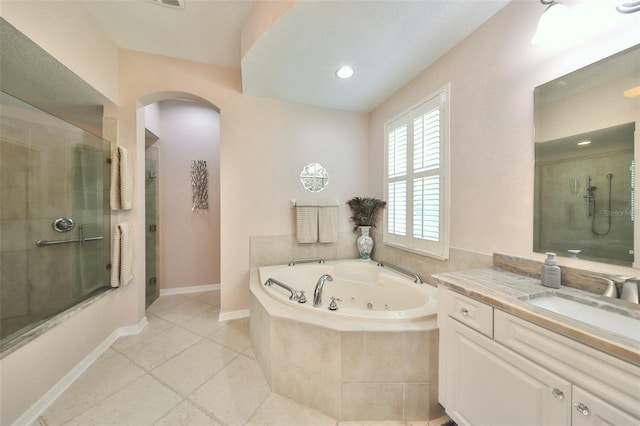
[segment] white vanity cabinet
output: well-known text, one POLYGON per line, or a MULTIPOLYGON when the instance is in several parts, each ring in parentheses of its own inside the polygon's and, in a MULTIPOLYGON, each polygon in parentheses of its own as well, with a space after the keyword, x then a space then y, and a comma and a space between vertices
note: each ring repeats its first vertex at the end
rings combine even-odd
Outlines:
POLYGON ((589 426, 612 425, 640 425, 640 420, 635 418, 614 406, 608 402, 574 385, 572 395, 572 402, 576 411, 574 412, 573 417, 572 426, 589 426))
POLYGON ((640 368, 603 353, 456 292, 444 286, 439 286, 438 324, 440 328, 439 381, 439 399, 449 415, 460 425, 490 425, 494 426, 537 425, 640 425, 640 368))

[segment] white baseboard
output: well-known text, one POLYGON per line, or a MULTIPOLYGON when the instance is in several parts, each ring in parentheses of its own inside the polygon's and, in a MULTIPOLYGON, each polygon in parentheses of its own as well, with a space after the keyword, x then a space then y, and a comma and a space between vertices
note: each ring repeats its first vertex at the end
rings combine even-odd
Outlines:
POLYGON ((147 318, 143 317, 141 321, 137 324, 118 328, 101 343, 72 369, 24 413, 12 424, 14 425, 37 424, 38 417, 85 371, 120 337, 140 333, 148 323, 147 318))
POLYGON ((221 313, 219 315, 219 321, 227 321, 236 319, 245 318, 250 316, 250 310, 248 309, 245 309, 241 310, 233 311, 221 313))
POLYGON ((127 326, 121 327, 115 331, 119 333, 117 337, 120 337, 139 334, 148 324, 148 321, 145 315, 139 323, 131 326, 127 326))
POLYGON ((192 293, 208 291, 216 290, 220 290, 220 284, 209 284, 207 285, 203 285, 183 287, 163 289, 160 289, 160 296, 169 295, 185 294, 192 293))

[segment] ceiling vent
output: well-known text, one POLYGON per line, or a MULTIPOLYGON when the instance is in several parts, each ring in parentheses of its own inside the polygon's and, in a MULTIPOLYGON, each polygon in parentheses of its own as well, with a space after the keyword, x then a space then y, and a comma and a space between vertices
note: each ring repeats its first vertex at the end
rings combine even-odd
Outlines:
POLYGON ((150 1, 157 4, 174 8, 180 9, 184 9, 185 7, 185 0, 148 0, 150 1))

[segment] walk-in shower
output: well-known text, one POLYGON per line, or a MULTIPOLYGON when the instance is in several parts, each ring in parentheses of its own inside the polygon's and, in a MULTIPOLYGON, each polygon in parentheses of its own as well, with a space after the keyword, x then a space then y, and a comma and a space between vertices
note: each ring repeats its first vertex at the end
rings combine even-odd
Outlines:
POLYGON ((109 143, 98 137, 60 120, 5 93, 0 91, 0 353, 15 346, 16 342, 25 340, 20 336, 37 334, 37 330, 46 328, 46 321, 109 287, 109 212, 108 197, 109 167, 107 160, 109 153, 109 143))
POLYGON ((634 258, 634 210, 635 194, 634 189, 635 121, 619 125, 535 144, 534 223, 534 251, 541 252, 551 251, 561 255, 631 266, 634 258))

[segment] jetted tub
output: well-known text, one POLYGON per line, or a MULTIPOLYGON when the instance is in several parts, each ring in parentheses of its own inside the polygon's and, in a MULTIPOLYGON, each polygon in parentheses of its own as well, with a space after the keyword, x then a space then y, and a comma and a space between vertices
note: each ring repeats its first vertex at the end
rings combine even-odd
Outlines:
POLYGON ((250 327, 253 352, 273 392, 313 408, 341 421, 386 420, 412 421, 417 420, 427 421, 444 415, 437 396, 438 341, 436 288, 428 284, 416 284, 411 279, 371 261, 354 260, 263 267, 250 272, 250 327), (290 292, 276 285, 263 285, 270 277, 298 291, 304 290, 307 301, 304 305, 289 299, 290 292), (322 274, 331 274, 334 281, 325 281, 321 307, 313 307, 313 290, 322 274), (339 298, 337 311, 327 310, 332 296, 339 298))
POLYGON ((269 295, 284 303, 336 316, 376 319, 413 319, 433 315, 437 312, 437 289, 427 284, 417 284, 410 278, 385 267, 377 266, 377 262, 357 260, 330 261, 322 264, 316 263, 297 264, 293 266, 272 266, 259 268, 259 275, 261 286, 269 295), (274 279, 293 288, 298 292, 303 291, 307 300, 304 304, 288 299, 291 293, 276 284, 265 285, 269 278, 274 279), (319 279, 323 274, 330 274, 333 280, 324 282, 322 294, 322 305, 318 307, 313 306, 314 289, 319 279), (339 309, 335 311, 327 310, 332 297, 335 297, 339 309))

